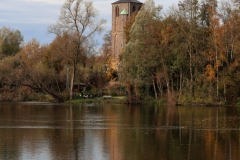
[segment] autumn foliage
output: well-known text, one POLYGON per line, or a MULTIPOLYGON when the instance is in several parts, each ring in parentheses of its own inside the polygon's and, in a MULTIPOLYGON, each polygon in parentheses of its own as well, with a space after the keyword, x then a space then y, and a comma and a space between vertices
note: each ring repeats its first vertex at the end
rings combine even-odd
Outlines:
MULTIPOLYGON (((120 81, 127 93, 127 103, 140 103, 154 100, 159 101, 165 100, 169 105, 182 104, 235 104, 240 96, 240 28, 239 3, 234 1, 221 1, 211 0, 207 1, 187 0, 179 1, 178 5, 167 10, 160 6, 155 6, 154 0, 147 0, 139 12, 135 14, 130 18, 125 27, 125 36, 127 44, 120 56, 120 64, 117 70, 112 66, 111 51, 111 36, 109 31, 104 38, 104 43, 101 48, 97 52, 91 35, 96 32, 101 31, 101 26, 106 21, 98 21, 83 25, 90 25, 95 24, 96 29, 87 34, 80 34, 89 31, 87 30, 76 32, 76 27, 82 26, 75 23, 75 29, 71 30, 71 25, 68 20, 64 19, 64 15, 55 25, 50 27, 50 31, 56 34, 56 38, 48 45, 41 45, 34 39, 24 45, 21 45, 22 39, 21 34, 12 30, 8 31, 4 28, 5 36, 0 35, 0 91, 1 99, 9 100, 16 99, 27 99, 29 94, 33 94, 44 93, 51 96, 57 101, 61 102, 72 97, 71 92, 67 86, 67 76, 71 82, 71 88, 75 81, 87 84, 89 88, 101 89, 105 87, 109 81, 120 81), (18 35, 17 42, 14 51, 8 45, 16 43, 6 43, 7 38, 11 42, 13 34, 18 35)), ((77 13, 81 8, 76 7, 71 8, 72 1, 68 1, 63 8, 68 13, 73 9, 77 13)), ((92 8, 92 3, 84 2, 85 7, 92 8)), ((77 0, 80 3, 72 3, 76 6, 84 1, 77 0)), ((95 18, 98 14, 91 14, 89 16, 95 18)))
POLYGON ((142 8, 133 21, 130 17, 129 25, 125 27, 125 33, 126 37, 129 41, 126 45, 125 49, 122 54, 122 69, 120 73, 123 82, 125 81, 131 96, 135 98, 143 99, 150 95, 156 99, 166 99, 169 105, 180 104, 198 103, 209 104, 234 104, 240 95, 239 88, 240 35, 239 32, 240 25, 239 8, 239 3, 235 2, 219 2, 214 0, 210 1, 191 1, 187 0, 179 1, 178 8, 173 7, 164 14, 160 6, 156 7, 153 0, 147 0, 142 8))

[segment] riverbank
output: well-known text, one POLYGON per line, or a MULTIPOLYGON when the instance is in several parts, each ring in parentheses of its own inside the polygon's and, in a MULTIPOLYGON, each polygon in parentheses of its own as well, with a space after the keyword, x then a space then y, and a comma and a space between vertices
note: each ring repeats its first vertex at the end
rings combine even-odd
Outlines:
POLYGON ((74 103, 72 104, 77 103, 101 103, 116 104, 121 104, 125 103, 126 99, 126 96, 113 96, 115 97, 107 98, 102 97, 98 98, 82 98, 70 100, 65 102, 66 103, 74 103))

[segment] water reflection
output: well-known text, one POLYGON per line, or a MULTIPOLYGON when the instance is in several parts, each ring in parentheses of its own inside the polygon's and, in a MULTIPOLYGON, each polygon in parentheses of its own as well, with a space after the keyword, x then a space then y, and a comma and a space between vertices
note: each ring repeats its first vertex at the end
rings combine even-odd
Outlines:
POLYGON ((19 159, 25 160, 40 159, 53 160, 57 159, 84 160, 94 160, 109 159, 116 160, 128 159, 133 160, 156 159, 164 159, 173 160, 178 159, 213 160, 238 159, 240 152, 240 143, 239 139, 240 135, 239 120, 240 122, 239 108, 235 107, 177 107, 137 106, 113 105, 102 105, 98 106, 92 105, 87 106, 77 105, 32 104, 24 103, 2 103, 0 106, 0 159, 19 159))

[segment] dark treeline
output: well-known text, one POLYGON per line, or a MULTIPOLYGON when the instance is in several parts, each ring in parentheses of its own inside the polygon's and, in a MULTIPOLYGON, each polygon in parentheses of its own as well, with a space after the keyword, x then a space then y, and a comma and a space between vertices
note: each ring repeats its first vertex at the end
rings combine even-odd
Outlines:
POLYGON ((120 76, 125 83, 130 97, 130 101, 137 100, 146 99, 150 96, 156 99, 165 98, 170 105, 178 103, 185 104, 189 102, 202 103, 225 103, 234 104, 239 96, 240 72, 239 68, 240 56, 240 6, 239 1, 224 1, 208 0, 204 1, 190 0, 186 0, 178 2, 178 7, 173 7, 164 14, 161 6, 155 7, 153 0, 147 0, 139 13, 134 20, 130 20, 125 29, 127 44, 121 56, 121 69, 120 76))
POLYGON ((42 95, 49 95, 59 102, 72 98, 72 88, 75 83, 86 83, 90 89, 100 90, 106 86, 109 81, 118 79, 126 90, 128 97, 127 102, 134 102, 151 101, 155 99, 160 101, 165 100, 169 105, 192 103, 225 104, 235 104, 240 94, 239 86, 240 76, 239 64, 240 60, 240 5, 238 1, 224 1, 208 0, 204 1, 190 0, 179 1, 178 5, 164 12, 161 6, 155 6, 153 0, 147 0, 138 14, 133 14, 125 27, 125 36, 127 44, 119 57, 120 61, 117 73, 111 57, 111 31, 104 36, 104 43, 98 52, 95 51, 95 44, 91 35, 102 31, 102 26, 106 21, 97 19, 97 11, 93 8, 92 3, 80 0, 66 1, 62 8, 60 17, 56 24, 48 28, 49 33, 54 33, 57 37, 48 45, 41 45, 34 39, 22 46, 23 38, 20 32, 7 28, 2 28, 0 36, 0 100, 26 100, 33 99, 36 95, 38 100, 47 98, 42 95), (87 14, 76 14, 82 12, 87 14))

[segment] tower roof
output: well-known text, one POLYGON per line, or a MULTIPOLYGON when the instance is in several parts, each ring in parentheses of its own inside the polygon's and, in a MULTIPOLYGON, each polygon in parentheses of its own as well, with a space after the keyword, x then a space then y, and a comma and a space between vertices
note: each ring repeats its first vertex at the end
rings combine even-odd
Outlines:
POLYGON ((111 4, 125 3, 138 3, 142 4, 143 3, 137 0, 119 0, 111 4))

